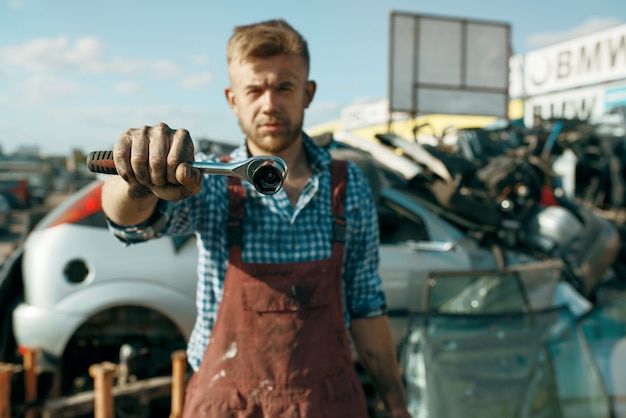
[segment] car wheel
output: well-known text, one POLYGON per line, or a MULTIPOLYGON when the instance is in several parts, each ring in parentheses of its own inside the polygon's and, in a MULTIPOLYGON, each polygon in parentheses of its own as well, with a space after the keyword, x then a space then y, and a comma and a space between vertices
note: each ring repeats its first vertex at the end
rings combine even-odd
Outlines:
MULTIPOLYGON (((120 354, 124 353, 126 367, 117 370, 127 370, 124 376, 118 374, 115 378, 115 383, 122 378, 129 382, 160 376, 171 375, 171 353, 186 347, 186 340, 175 325, 161 313, 142 307, 127 307, 114 308, 96 315, 78 329, 67 345, 61 360, 60 369, 60 379, 61 395, 69 395, 93 389, 93 381, 88 372, 90 365, 107 361, 120 364, 120 354)), ((131 417, 141 417, 147 408, 143 406, 134 411, 131 403, 121 402, 117 404, 120 409, 118 416, 131 417)))

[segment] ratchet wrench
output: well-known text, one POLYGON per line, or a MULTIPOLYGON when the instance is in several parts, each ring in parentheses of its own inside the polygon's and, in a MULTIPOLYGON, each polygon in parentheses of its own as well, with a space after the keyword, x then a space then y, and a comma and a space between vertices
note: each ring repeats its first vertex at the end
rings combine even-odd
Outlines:
MULTIPOLYGON (((282 188, 287 172, 287 167, 285 163, 281 158, 274 156, 255 156, 239 162, 208 162, 198 161, 190 162, 191 166, 200 170, 202 173, 237 177, 252 184, 256 190, 263 194, 273 194, 277 192, 282 188)), ((111 150, 106 151, 93 151, 88 154, 87 161, 87 167, 91 172, 105 174, 117 174, 111 150)))

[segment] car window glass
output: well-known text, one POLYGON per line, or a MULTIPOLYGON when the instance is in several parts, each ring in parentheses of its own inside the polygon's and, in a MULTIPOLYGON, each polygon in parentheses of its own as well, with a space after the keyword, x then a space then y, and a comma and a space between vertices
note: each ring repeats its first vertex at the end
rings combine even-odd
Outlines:
POLYGON ((462 273, 453 276, 432 278, 429 295, 429 308, 439 312, 461 314, 484 313, 513 312, 524 311, 528 305, 517 276, 513 273, 490 273, 477 275, 473 273, 463 274, 462 273))
POLYGON ((385 198, 380 200, 378 212, 379 216, 380 232, 380 240, 381 244, 397 244, 409 241, 424 241, 428 240, 428 234, 423 221, 418 215, 409 211, 405 208, 385 198))

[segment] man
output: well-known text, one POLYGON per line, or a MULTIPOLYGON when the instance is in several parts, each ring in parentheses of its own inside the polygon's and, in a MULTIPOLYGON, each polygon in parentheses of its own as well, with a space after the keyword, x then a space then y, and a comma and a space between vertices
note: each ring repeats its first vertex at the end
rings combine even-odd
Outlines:
POLYGON ((119 175, 108 179, 102 191, 102 203, 113 232, 128 243, 166 234, 197 233, 199 253, 197 301, 197 320, 189 342, 188 357, 195 373, 187 388, 184 417, 367 417, 365 398, 352 365, 347 325, 358 353, 374 381, 392 417, 409 417, 378 276, 378 228, 376 212, 367 180, 355 165, 332 163, 329 155, 302 132, 304 111, 312 101, 317 85, 309 79, 309 55, 306 40, 282 19, 235 28, 227 48, 227 64, 231 85, 224 92, 246 138, 245 144, 230 154, 234 161, 258 155, 280 156, 289 168, 282 190, 273 195, 261 195, 249 184, 232 177, 203 175, 186 163, 195 159, 190 133, 183 129, 173 130, 164 124, 126 131, 114 147, 114 159, 119 175))

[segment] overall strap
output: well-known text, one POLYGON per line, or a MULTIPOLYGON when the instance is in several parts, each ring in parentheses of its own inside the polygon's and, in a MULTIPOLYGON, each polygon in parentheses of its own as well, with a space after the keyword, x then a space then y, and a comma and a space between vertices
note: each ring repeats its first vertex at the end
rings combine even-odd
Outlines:
MULTIPOLYGON (((243 220, 245 212, 245 203, 246 191, 239 178, 235 177, 228 177, 228 199, 229 215, 227 223, 227 230, 228 246, 230 247, 234 246, 241 247, 243 240, 243 220)), ((220 161, 225 162, 229 162, 231 158, 228 156, 220 157, 220 161)))
POLYGON ((331 163, 331 184, 332 206, 333 225, 332 228, 332 241, 336 243, 345 243, 346 225, 346 219, 344 215, 344 210, 347 186, 347 162, 344 160, 333 159, 331 163))

